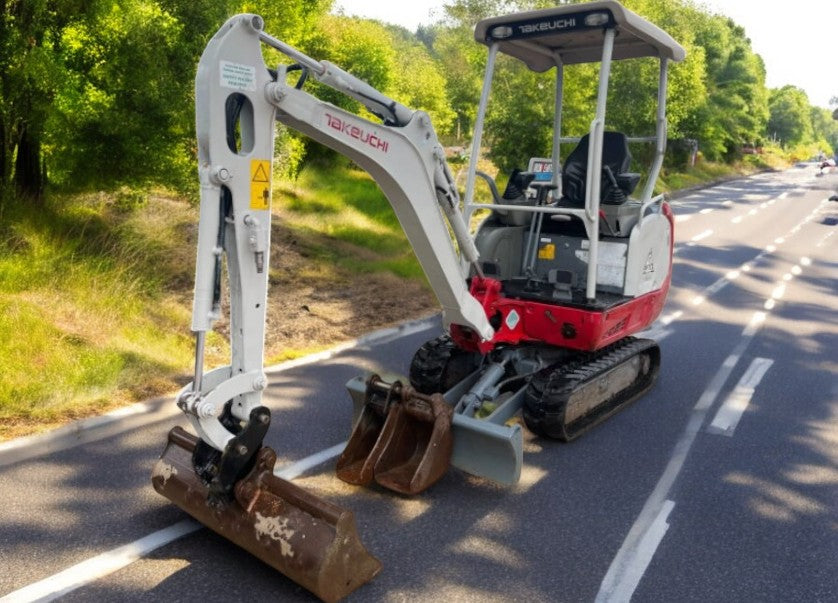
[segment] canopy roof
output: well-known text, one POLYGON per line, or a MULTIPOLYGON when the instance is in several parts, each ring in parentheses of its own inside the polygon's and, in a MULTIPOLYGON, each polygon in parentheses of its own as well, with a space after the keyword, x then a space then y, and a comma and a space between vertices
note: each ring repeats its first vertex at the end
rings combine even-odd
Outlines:
POLYGON ((613 0, 601 0, 581 4, 573 4, 485 19, 476 24, 475 37, 478 42, 491 46, 496 42, 501 52, 519 59, 534 71, 546 71, 559 61, 564 64, 599 62, 602 57, 603 33, 604 29, 616 29, 612 59, 647 57, 660 57, 680 62, 686 55, 685 49, 663 30, 613 0))

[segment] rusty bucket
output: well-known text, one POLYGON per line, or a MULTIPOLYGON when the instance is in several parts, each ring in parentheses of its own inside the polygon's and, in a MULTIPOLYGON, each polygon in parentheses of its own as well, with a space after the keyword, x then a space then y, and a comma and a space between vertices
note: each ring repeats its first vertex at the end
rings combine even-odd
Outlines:
POLYGON ((367 551, 358 537, 352 512, 319 498, 272 473, 277 455, 269 448, 262 448, 257 455, 255 465, 248 475, 236 483, 232 501, 209 503, 209 489, 193 470, 192 454, 199 439, 176 426, 170 431, 167 446, 153 471, 152 480, 155 489, 203 524, 243 548, 327 602, 337 601, 373 578, 381 569, 381 563, 367 551))
POLYGON ((441 478, 450 464, 453 442, 451 431, 453 411, 440 394, 424 395, 398 382, 387 384, 374 375, 369 379, 364 407, 345 449, 338 460, 337 474, 340 479, 356 485, 367 485, 374 479, 380 485, 400 493, 413 495, 425 490, 441 478))

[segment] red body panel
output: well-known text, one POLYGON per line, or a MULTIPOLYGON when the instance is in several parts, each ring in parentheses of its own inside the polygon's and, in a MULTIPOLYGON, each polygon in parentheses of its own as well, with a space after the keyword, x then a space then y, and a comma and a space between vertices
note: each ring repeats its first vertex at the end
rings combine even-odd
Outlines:
POLYGON ((517 344, 523 342, 541 342, 559 347, 585 351, 597 350, 646 328, 656 319, 663 307, 671 283, 672 249, 674 238, 674 219, 669 205, 663 204, 663 213, 669 219, 672 235, 670 239, 670 270, 660 288, 605 310, 592 310, 507 297, 503 295, 501 282, 495 279, 475 277, 471 281, 470 292, 482 305, 497 331, 490 341, 480 341, 473 332, 456 325, 452 325, 451 334, 456 343, 462 348, 486 354, 499 344, 517 344))

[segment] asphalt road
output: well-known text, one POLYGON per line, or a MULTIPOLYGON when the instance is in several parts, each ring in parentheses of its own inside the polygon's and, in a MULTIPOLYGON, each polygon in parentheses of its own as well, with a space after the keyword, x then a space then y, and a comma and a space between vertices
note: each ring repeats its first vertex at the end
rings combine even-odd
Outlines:
MULTIPOLYGON (((669 302, 650 334, 660 340, 663 358, 660 380, 649 394, 569 446, 525 435, 525 464, 520 485, 505 489, 453 469, 424 495, 408 499, 383 490, 351 487, 333 477, 332 461, 315 466, 294 481, 322 497, 353 510, 365 545, 385 565, 382 574, 347 598, 351 601, 838 601, 838 267, 838 203, 826 201, 838 188, 838 173, 817 177, 811 164, 779 173, 767 173, 698 191, 673 201, 677 221, 675 268, 669 302)), ((208 530, 182 523, 187 516, 151 489, 149 475, 170 427, 182 421, 167 405, 159 414, 142 413, 104 427, 0 449, 0 602, 60 598, 64 601, 218 601, 251 600, 313 601, 311 594, 208 530), (188 534, 161 547, 145 538, 175 525, 187 527, 188 534)), ((345 441, 350 429, 351 404, 342 384, 370 370, 405 373, 414 349, 441 330, 435 318, 361 342, 318 361, 271 371, 267 400, 274 416, 267 443, 277 451, 280 465, 295 463, 345 441)))

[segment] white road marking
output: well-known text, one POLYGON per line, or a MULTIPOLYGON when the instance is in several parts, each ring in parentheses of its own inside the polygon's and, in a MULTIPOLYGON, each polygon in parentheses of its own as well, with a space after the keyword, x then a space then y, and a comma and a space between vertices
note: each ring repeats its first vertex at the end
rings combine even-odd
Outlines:
POLYGON ((638 336, 660 342, 673 333, 673 329, 669 329, 664 325, 655 325, 637 333, 638 336))
POLYGON ((706 208, 699 211, 700 214, 705 215, 710 213, 714 211, 714 209, 712 208, 706 208))
POLYGON ((674 321, 678 319, 683 315, 683 311, 680 310, 673 312, 661 319, 661 323, 668 326, 670 324, 674 321))
POLYGON ((649 561, 642 565, 642 558, 649 550, 642 548, 642 543, 653 542, 661 529, 659 517, 668 515, 667 507, 673 503, 668 499, 671 489, 684 465, 689 452, 710 408, 766 318, 764 312, 756 312, 743 330, 740 341, 726 359, 696 403, 683 434, 675 446, 667 466, 641 511, 612 562, 601 584, 596 601, 629 601, 649 561), (638 567, 642 567, 641 575, 634 579, 638 567), (618 593, 621 598, 615 598, 618 593))
POLYGON ((821 239, 816 245, 817 249, 821 247, 825 244, 827 240, 835 234, 835 231, 831 231, 821 239))
POLYGON ((737 224, 739 223, 744 219, 740 216, 738 216, 731 219, 731 221, 732 223, 737 224))
POLYGON ((156 549, 202 528, 200 523, 191 519, 186 519, 133 542, 84 561, 68 568, 54 575, 10 593, 0 599, 0 603, 20 603, 52 601, 82 586, 112 573, 136 561, 156 549))
POLYGON ((691 218, 691 215, 687 214, 683 214, 679 215, 675 215, 675 222, 677 223, 681 223, 687 221, 691 218))
POLYGON ((328 448, 284 467, 274 470, 274 474, 279 477, 287 480, 291 480, 301 475, 307 471, 339 455, 348 443, 345 441, 328 448))
POLYGON ((774 360, 763 358, 755 358, 734 389, 726 399, 717 412, 707 431, 732 437, 737 425, 748 406, 756 388, 772 364, 774 360))
MULTIPOLYGON (((72 591, 121 569, 140 559, 155 550, 202 528, 202 524, 192 519, 186 519, 135 541, 81 562, 49 577, 10 593, 0 598, 0 603, 23 603, 52 601, 72 591)), ((285 479, 293 479, 308 470, 339 455, 345 446, 346 441, 275 470, 274 474, 285 479)))
POLYGON ((693 242, 697 242, 702 240, 712 235, 714 231, 711 229, 707 229, 701 233, 691 238, 692 243, 693 242))
POLYGON ((602 584, 609 583, 607 589, 601 587, 595 600, 596 603, 619 603, 628 602, 640 581, 665 534, 669 526, 667 519, 675 504, 672 500, 665 501, 650 527, 638 543, 637 548, 633 553, 625 559, 626 567, 616 567, 612 565, 602 584), (611 574, 614 578, 608 579, 611 574))

